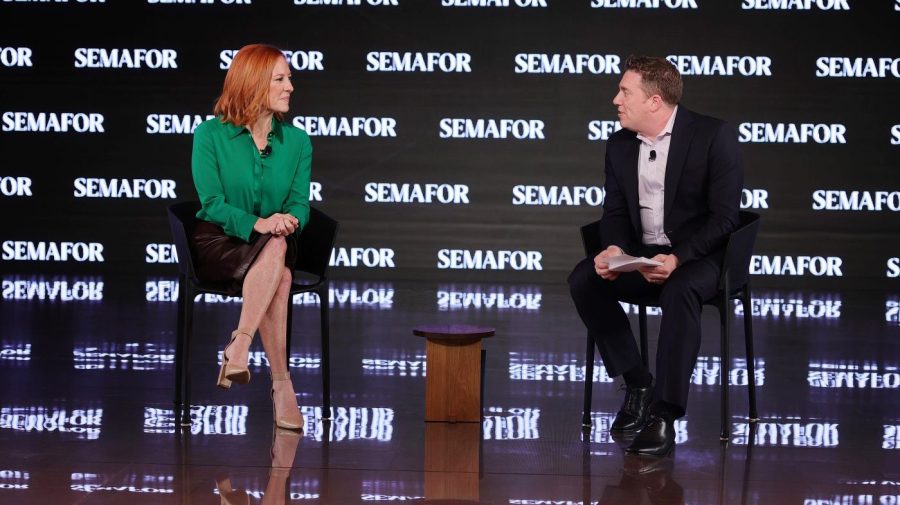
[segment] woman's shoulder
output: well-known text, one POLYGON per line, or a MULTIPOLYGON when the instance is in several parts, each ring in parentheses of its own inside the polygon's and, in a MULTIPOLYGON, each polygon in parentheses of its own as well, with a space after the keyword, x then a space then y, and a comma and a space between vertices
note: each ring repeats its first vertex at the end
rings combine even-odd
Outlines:
POLYGON ((309 136, 306 131, 286 121, 281 122, 282 131, 286 141, 296 141, 305 144, 311 143, 309 136))
POLYGON ((225 132, 228 128, 228 124, 222 121, 222 116, 215 116, 204 121, 197 125, 194 131, 194 135, 214 135, 219 132, 225 132))

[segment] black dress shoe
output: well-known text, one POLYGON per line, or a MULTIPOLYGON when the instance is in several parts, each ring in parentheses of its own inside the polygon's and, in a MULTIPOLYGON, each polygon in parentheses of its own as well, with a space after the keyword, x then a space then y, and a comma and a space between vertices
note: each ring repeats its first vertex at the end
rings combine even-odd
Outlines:
POLYGON ((674 420, 667 420, 666 418, 653 414, 651 414, 646 425, 635 437, 632 443, 626 448, 626 452, 638 454, 658 456, 664 456, 670 453, 675 444, 675 439, 674 420))
POLYGON ((642 387, 625 386, 626 393, 623 404, 616 416, 610 428, 610 432, 625 432, 639 430, 646 424, 647 414, 652 394, 652 386, 642 387))

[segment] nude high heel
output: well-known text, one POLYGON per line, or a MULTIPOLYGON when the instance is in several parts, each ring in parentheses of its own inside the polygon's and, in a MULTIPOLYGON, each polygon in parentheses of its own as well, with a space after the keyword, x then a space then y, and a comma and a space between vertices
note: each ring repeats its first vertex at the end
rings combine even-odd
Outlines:
POLYGON ((252 341, 253 336, 245 331, 241 330, 235 330, 231 335, 231 339, 223 351, 222 363, 220 369, 217 384, 219 388, 230 389, 232 382, 239 384, 247 384, 250 380, 250 374, 246 363, 242 366, 231 363, 227 353, 228 349, 235 341, 238 335, 246 335, 252 341))
POLYGON ((302 430, 304 426, 304 419, 297 406, 289 413, 280 414, 277 409, 274 397, 275 392, 274 383, 281 381, 290 381, 290 372, 282 372, 280 373, 272 373, 273 386, 271 392, 274 420, 277 427, 292 430, 302 430))

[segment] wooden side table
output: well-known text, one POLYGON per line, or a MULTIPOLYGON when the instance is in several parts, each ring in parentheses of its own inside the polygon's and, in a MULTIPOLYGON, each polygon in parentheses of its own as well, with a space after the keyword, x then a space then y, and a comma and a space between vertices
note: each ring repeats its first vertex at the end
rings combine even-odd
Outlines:
POLYGON ((425 325, 414 328, 413 335, 426 338, 426 384, 425 421, 450 422, 481 422, 482 339, 494 336, 495 332, 494 328, 468 325, 425 325))

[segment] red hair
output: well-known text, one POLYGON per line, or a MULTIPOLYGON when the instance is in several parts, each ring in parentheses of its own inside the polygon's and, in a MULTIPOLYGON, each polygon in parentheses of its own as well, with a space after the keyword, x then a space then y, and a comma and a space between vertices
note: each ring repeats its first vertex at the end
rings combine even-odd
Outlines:
MULTIPOLYGON (((276 47, 264 44, 252 44, 242 47, 234 57, 231 65, 226 75, 221 96, 217 100, 213 110, 214 114, 222 116, 223 121, 237 125, 249 125, 269 110, 269 92, 271 76, 278 59, 285 59, 284 54, 276 47)), ((282 114, 276 111, 275 115, 279 121, 283 120, 282 114)))

